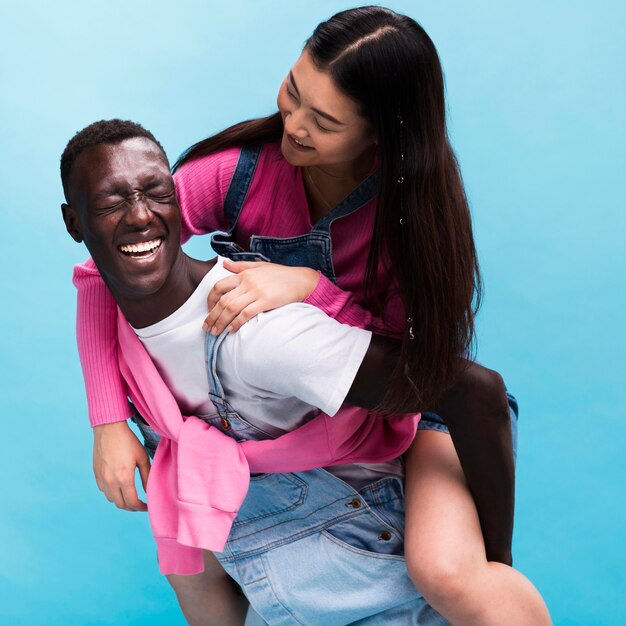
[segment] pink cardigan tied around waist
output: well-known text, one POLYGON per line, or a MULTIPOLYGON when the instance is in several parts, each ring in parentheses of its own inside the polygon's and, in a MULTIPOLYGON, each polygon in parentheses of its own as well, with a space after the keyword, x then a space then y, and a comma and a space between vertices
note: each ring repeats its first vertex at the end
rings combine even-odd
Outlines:
POLYGON ((250 473, 302 471, 335 464, 384 462, 402 454, 414 438, 419 418, 415 416, 386 418, 347 406, 334 418, 321 414, 301 427, 274 440, 238 442, 194 416, 183 416, 173 396, 163 381, 147 352, 118 308, 119 365, 131 399, 140 413, 161 437, 149 476, 147 492, 149 518, 157 545, 160 570, 163 574, 195 574, 203 571, 202 549, 219 552, 223 550, 232 524, 248 490, 250 473))

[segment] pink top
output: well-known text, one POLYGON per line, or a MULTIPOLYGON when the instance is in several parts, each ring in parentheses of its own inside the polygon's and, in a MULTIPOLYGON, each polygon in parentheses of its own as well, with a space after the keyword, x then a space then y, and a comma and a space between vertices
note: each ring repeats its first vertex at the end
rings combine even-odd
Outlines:
MULTIPOLYGON (((365 271, 374 223, 376 204, 376 198, 352 214, 338 219, 332 224, 333 262, 337 279, 337 286, 323 276, 307 301, 341 322, 399 336, 403 328, 403 307, 399 292, 389 277, 391 272, 387 263, 380 264, 378 292, 366 299, 364 293, 365 271)), ((117 348, 115 303, 90 258, 86 263, 75 267, 74 282, 78 289, 77 340, 85 380, 91 425, 95 425, 125 420, 130 416, 125 385, 120 375, 116 354, 117 348)), ((308 233, 312 227, 300 168, 294 168, 282 157, 279 144, 266 144, 261 152, 256 170, 234 234, 236 242, 247 250, 249 238, 253 235, 289 237, 308 233)), ((186 163, 174 176, 182 214, 182 238, 185 242, 192 234, 201 234, 228 229, 223 209, 225 197, 237 163, 240 149, 233 148, 186 163)))
POLYGON ((274 440, 238 442, 196 417, 182 415, 175 399, 161 378, 150 357, 132 329, 118 309, 119 368, 128 387, 128 393, 140 413, 161 436, 150 472, 147 488, 149 518, 157 544, 160 573, 189 575, 203 572, 202 549, 222 552, 234 519, 248 491, 250 472, 270 472, 303 471, 321 466, 359 462, 376 463, 395 458, 404 452, 415 436, 417 420, 398 418, 385 419, 353 407, 347 407, 333 418, 321 414, 303 426, 274 440))

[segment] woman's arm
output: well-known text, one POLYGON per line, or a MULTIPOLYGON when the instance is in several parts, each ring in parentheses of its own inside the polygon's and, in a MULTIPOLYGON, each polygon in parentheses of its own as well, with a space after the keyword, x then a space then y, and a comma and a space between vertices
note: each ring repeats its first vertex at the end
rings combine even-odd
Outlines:
POLYGON ((73 282, 77 289, 77 343, 87 395, 89 418, 92 426, 125 421, 132 413, 128 402, 126 387, 119 371, 117 356, 116 304, 93 262, 91 258, 83 264, 74 267, 73 282))
POLYGON ((93 453, 93 469, 97 484, 108 500, 120 508, 131 511, 145 510, 147 505, 139 499, 135 486, 135 467, 139 470, 142 481, 146 485, 150 464, 148 455, 125 421, 132 413, 128 400, 126 385, 120 374, 117 356, 116 304, 91 259, 84 264, 75 266, 73 281, 78 290, 77 323, 77 343, 87 395, 89 416, 93 429, 94 440, 93 453))
POLYGON ((402 327, 398 323, 398 315, 388 315, 387 313, 402 307, 402 301, 397 293, 388 293, 386 297, 385 308, 381 316, 377 316, 361 306, 353 294, 342 289, 325 276, 320 274, 319 281, 314 289, 304 301, 315 306, 337 321, 354 326, 362 327, 381 335, 396 337, 402 332, 402 327))
MULTIPOLYGON (((224 210, 224 202, 236 167, 240 152, 240 148, 232 148, 190 161, 177 170, 173 176, 176 187, 176 192, 181 212, 181 240, 183 244, 193 235, 205 234, 228 230, 228 225, 224 210)), ((208 243, 207 250, 211 250, 208 243)))
MULTIPOLYGON (((134 486, 135 468, 139 471, 144 484, 149 470, 149 459, 134 433, 124 421, 132 414, 128 401, 126 385, 119 371, 117 348, 116 304, 93 262, 90 258, 85 264, 75 266, 73 281, 78 290, 77 309, 77 341, 87 396, 89 417, 94 433, 93 466, 97 484, 111 502, 126 510, 144 510, 146 505, 139 500, 134 486)), ((182 216, 182 235, 185 240, 195 232, 208 232, 224 228, 223 202, 238 156, 236 151, 225 151, 223 160, 217 153, 181 168, 175 177, 182 216)))
MULTIPOLYGON (((126 388, 119 372, 117 354, 116 304, 93 262, 90 258, 86 263, 75 266, 73 281, 78 290, 77 313, 77 342, 86 387, 90 421, 92 426, 126 420, 131 414, 127 399, 126 388)), ((237 161, 239 150, 233 149, 202 158, 183 166, 175 175, 176 189, 182 216, 182 236, 185 241, 193 234, 211 232, 225 228, 223 204, 237 161)))
MULTIPOLYGON (((292 267, 266 262, 236 262, 226 259, 223 266, 234 274, 217 282, 209 294, 208 303, 209 313, 204 324, 204 329, 218 335, 227 328, 231 332, 235 332, 245 323, 260 312, 269 311, 284 305, 299 302, 311 304, 339 322, 367 329, 385 335, 399 333, 401 329, 392 329, 390 321, 374 315, 362 307, 351 293, 343 290, 319 272, 307 267, 292 267)), ((394 305, 402 306, 399 300, 394 305)))

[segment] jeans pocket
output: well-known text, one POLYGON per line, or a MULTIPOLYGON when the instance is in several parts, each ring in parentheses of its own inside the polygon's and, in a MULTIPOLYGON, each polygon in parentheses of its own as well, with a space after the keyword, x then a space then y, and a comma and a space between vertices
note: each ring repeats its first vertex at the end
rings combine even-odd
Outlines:
POLYGON ((137 415, 132 417, 132 421, 136 424, 144 440, 144 446, 150 458, 153 458, 159 442, 161 438, 152 427, 147 424, 144 419, 137 415))
POLYGON ((260 520, 267 519, 270 526, 277 523, 279 519, 272 519, 276 516, 290 512, 302 505, 305 500, 308 488, 303 480, 292 474, 260 474, 251 477, 247 496, 237 515, 233 525, 233 529, 256 522, 261 524, 260 520))
POLYGON ((404 550, 404 537, 398 530, 370 511, 366 514, 351 517, 325 527, 321 534, 325 539, 333 542, 338 546, 353 553, 378 558, 403 560, 404 550))
POLYGON ((378 539, 378 545, 373 545, 373 541, 356 541, 352 540, 348 542, 340 538, 327 529, 320 532, 323 540, 329 541, 336 545, 340 549, 352 554, 368 558, 396 561, 404 562, 404 556, 402 553, 398 554, 389 553, 381 551, 377 551, 375 548, 385 549, 390 544, 382 539, 378 539))
MULTIPOLYGON (((418 594, 407 574, 404 559, 398 556, 373 553, 345 545, 323 530, 270 551, 262 555, 264 569, 274 595, 281 604, 289 608, 297 623, 336 626, 355 623, 410 601, 418 599, 418 594)), ((417 623, 408 614, 402 622, 371 621, 375 623, 413 624, 417 623)))

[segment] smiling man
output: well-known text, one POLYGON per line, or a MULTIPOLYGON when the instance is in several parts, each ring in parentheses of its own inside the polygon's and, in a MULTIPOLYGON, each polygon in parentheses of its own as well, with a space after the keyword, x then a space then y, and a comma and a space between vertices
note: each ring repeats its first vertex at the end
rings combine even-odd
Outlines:
MULTIPOLYGON (((186 617, 193 624, 241 622, 242 606, 210 551, 216 551, 224 567, 241 585, 253 606, 270 622, 281 607, 249 577, 261 561, 247 543, 252 535, 263 547, 277 541, 276 528, 281 528, 280 550, 264 550, 264 563, 277 559, 272 576, 288 585, 295 575, 303 575, 299 557, 321 559, 318 566, 332 578, 336 560, 356 559, 356 553, 328 545, 329 552, 312 554, 307 543, 332 526, 332 534, 349 545, 366 529, 375 528, 374 543, 368 547, 361 536, 356 545, 394 558, 375 559, 369 572, 357 561, 349 569, 360 576, 336 581, 332 596, 325 592, 315 567, 311 567, 312 578, 294 591, 318 585, 318 593, 306 596, 313 615, 387 615, 410 615, 426 608, 407 575, 402 553, 401 480, 403 471, 399 457, 415 435, 415 420, 385 420, 360 412, 358 419, 346 412, 330 420, 344 401, 373 408, 382 398, 397 356, 397 343, 341 324, 310 305, 292 304, 257 316, 235 333, 215 337, 202 331, 207 296, 214 283, 229 274, 219 258, 203 262, 185 255, 180 246, 180 216, 175 187, 163 149, 150 132, 131 122, 115 120, 98 122, 79 132, 68 144, 61 159, 61 172, 66 201, 61 207, 67 231, 78 242, 84 242, 119 307, 118 328, 120 369, 127 383, 129 396, 146 421, 138 420, 148 447, 158 448, 147 485, 150 518, 159 551, 159 565, 175 589, 186 617), (296 471, 332 465, 331 474, 318 469, 294 475, 269 474, 250 483, 250 472, 296 471), (357 490, 376 482, 379 495, 367 504, 357 490), (230 528, 245 497, 236 529, 230 528), (340 597, 341 608, 323 604, 340 597), (382 497, 383 487, 395 496, 382 497)), ((293 603, 305 601, 295 594, 293 603)))

